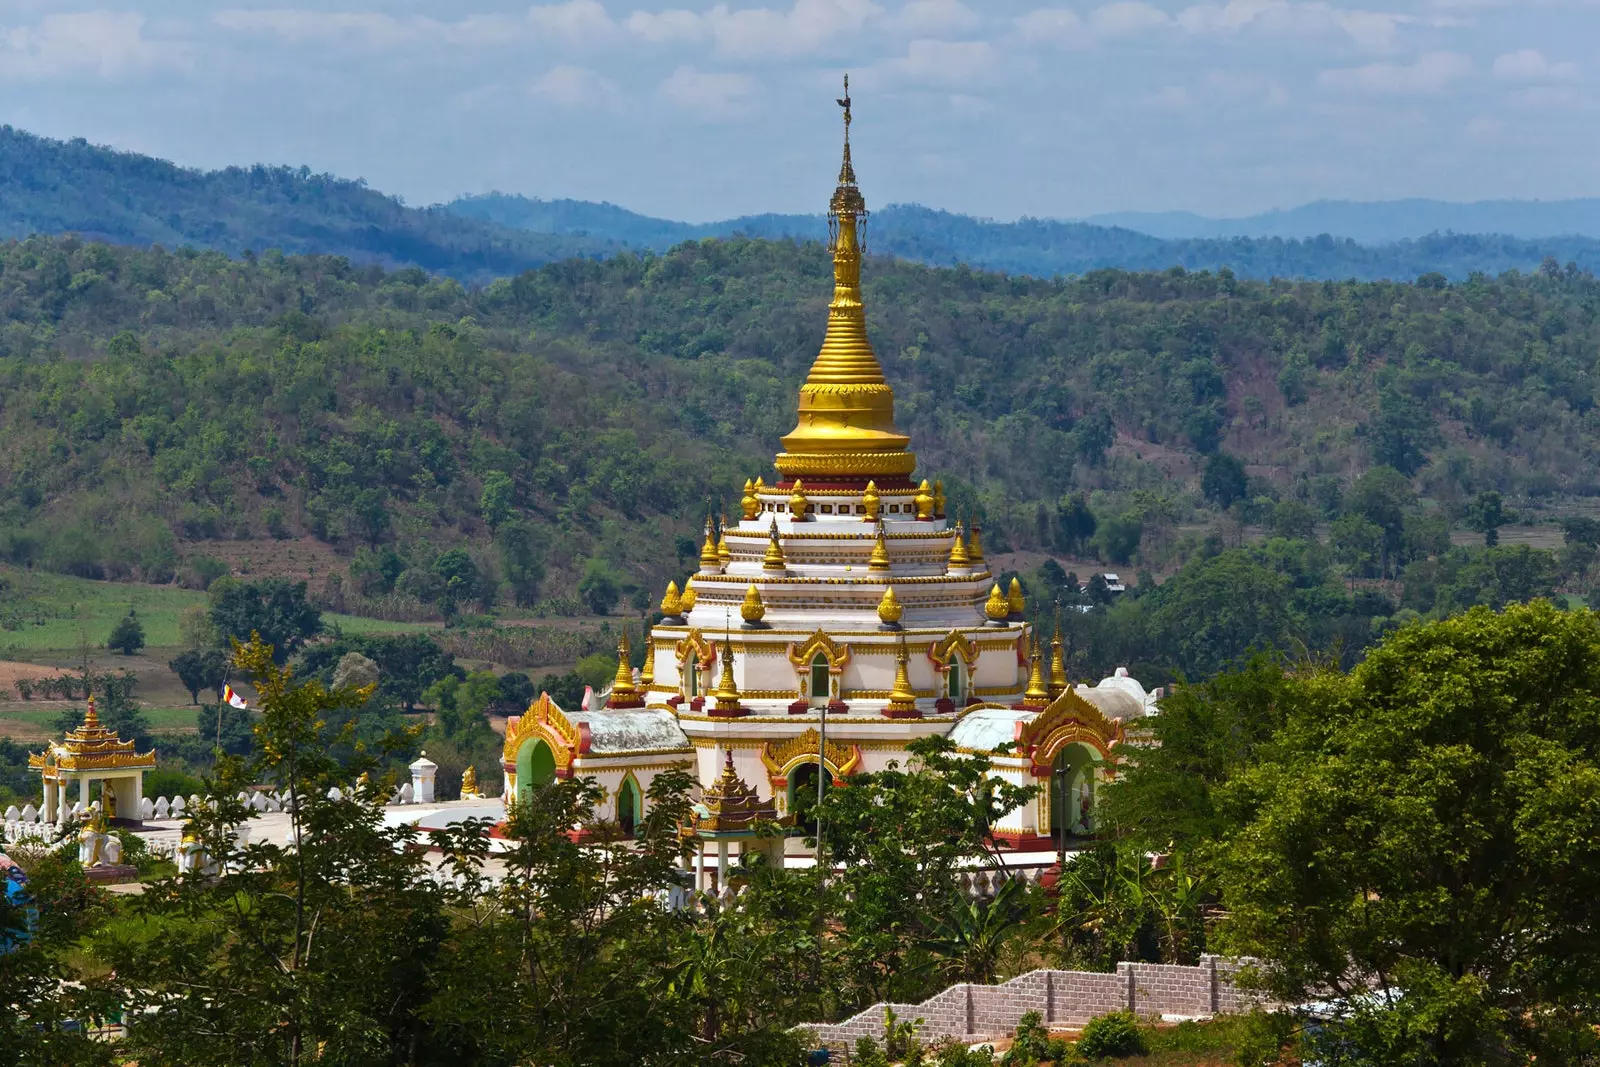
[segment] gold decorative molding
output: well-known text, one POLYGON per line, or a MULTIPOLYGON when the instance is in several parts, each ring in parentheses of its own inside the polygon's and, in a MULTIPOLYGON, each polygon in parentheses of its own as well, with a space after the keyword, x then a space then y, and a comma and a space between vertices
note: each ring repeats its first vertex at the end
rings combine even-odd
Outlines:
POLYGON ((1018 733, 1019 748, 1030 756, 1036 776, 1049 774, 1059 750, 1068 744, 1082 742, 1093 748, 1104 761, 1113 760, 1112 749, 1125 738, 1122 724, 1106 717, 1100 710, 1069 687, 1051 702, 1032 720, 1022 725, 1018 733))
POLYGON ((929 650, 929 658, 935 662, 941 671, 948 669, 952 655, 958 655, 966 664, 970 673, 982 651, 977 644, 971 641, 960 631, 952 630, 943 638, 933 643, 929 650))
MULTIPOLYGON (((805 732, 785 740, 767 743, 762 746, 761 757, 772 779, 786 779, 795 767, 809 760, 814 762, 819 752, 820 734, 815 728, 808 728, 805 732)), ((850 745, 830 740, 823 756, 824 762, 832 771, 835 776, 844 777, 855 772, 861 763, 862 755, 858 745, 850 745)))
POLYGON ((503 746, 503 761, 515 763, 523 743, 536 737, 544 739, 551 748, 558 770, 567 770, 586 747, 582 731, 567 718, 546 692, 541 692, 521 717, 508 727, 503 746))
POLYGON ((853 656, 850 644, 837 642, 823 630, 818 629, 809 636, 807 640, 797 646, 793 644, 788 647, 788 657, 795 668, 803 670, 808 669, 816 654, 820 652, 826 657, 831 674, 840 674, 853 656))

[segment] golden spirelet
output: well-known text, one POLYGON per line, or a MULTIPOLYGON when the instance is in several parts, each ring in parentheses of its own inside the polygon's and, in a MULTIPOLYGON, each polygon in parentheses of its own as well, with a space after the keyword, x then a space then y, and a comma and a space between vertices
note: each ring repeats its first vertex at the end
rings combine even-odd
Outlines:
POLYGON ((1036 643, 1030 654, 1030 672, 1027 687, 1024 694, 1024 703, 1032 706, 1036 706, 1048 703, 1049 695, 1042 673, 1042 657, 1036 643))
POLYGON ((874 544, 869 561, 868 569, 870 572, 885 573, 889 572, 891 568, 891 562, 886 545, 884 529, 881 523, 877 529, 874 544))
POLYGON ((777 524, 775 518, 770 525, 769 534, 769 542, 763 558, 763 571, 783 573, 787 568, 787 562, 779 538, 777 524))
POLYGON ((766 612, 766 606, 754 582, 747 585, 747 590, 740 608, 741 616, 745 622, 754 624, 761 621, 766 612))
POLYGON ((865 521, 874 523, 878 521, 881 507, 881 500, 874 480, 869 480, 862 497, 862 503, 866 513, 864 517, 865 521))
POLYGON ((701 570, 714 572, 718 570, 720 563, 717 551, 715 535, 712 522, 708 515, 704 528, 704 540, 700 554, 700 564, 701 570))
POLYGON ((895 679, 886 711, 904 716, 916 712, 916 695, 909 678, 908 664, 909 658, 903 639, 897 654, 897 666, 895 679))
POLYGON ((996 583, 992 588, 984 607, 984 612, 987 618, 996 622, 1005 620, 1009 616, 1010 611, 1007 599, 1001 590, 1000 584, 996 583))
POLYGON ((914 499, 917 519, 925 521, 933 519, 935 499, 928 480, 924 478, 914 499))
POLYGON ((1019 579, 1013 577, 1010 586, 1008 596, 1008 605, 1010 614, 1019 617, 1025 614, 1026 606, 1025 599, 1019 579))
POLYGON ((810 504, 803 488, 803 484, 800 479, 796 479, 788 502, 791 515, 795 521, 802 521, 806 518, 810 508, 810 504))
POLYGON ((954 531, 954 537, 948 559, 948 569, 966 568, 970 565, 970 561, 965 542, 965 535, 962 524, 958 522, 954 531))
POLYGON ((693 610, 697 602, 697 592, 694 586, 694 579, 692 575, 687 579, 680 598, 680 602, 682 613, 686 614, 693 610))
POLYGON ((674 581, 669 581, 666 591, 659 605, 660 611, 665 615, 671 617, 681 616, 683 609, 678 588, 674 581))
POLYGON ((756 488, 750 479, 746 479, 740 504, 744 520, 754 520, 760 512, 760 502, 755 493, 756 488))
POLYGON ((971 533, 968 543, 967 550, 969 561, 973 567, 980 567, 985 563, 984 559, 981 541, 981 527, 978 520, 974 518, 971 524, 971 533))
POLYGON ((724 570, 731 561, 731 550, 726 539, 727 522, 725 516, 720 527, 717 549, 718 560, 724 570))
POLYGON ((635 689, 631 669, 631 646, 625 631, 620 638, 617 646, 618 664, 611 691, 614 698, 634 695, 635 689))
POLYGON ((877 607, 877 612, 881 622, 890 625, 899 623, 903 615, 904 608, 899 602, 892 587, 886 589, 877 607))

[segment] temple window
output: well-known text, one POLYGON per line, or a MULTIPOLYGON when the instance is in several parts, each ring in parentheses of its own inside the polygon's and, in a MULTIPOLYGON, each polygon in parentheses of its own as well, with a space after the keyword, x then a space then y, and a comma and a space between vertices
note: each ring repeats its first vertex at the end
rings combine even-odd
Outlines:
POLYGON ((829 698, 829 665, 826 656, 820 653, 813 658, 810 670, 811 676, 810 697, 815 700, 825 700, 829 698))
POLYGON ((698 696, 698 665, 692 656, 684 663, 684 684, 686 697, 691 700, 698 696))
POLYGON ((833 514, 833 505, 829 504, 820 505, 820 512, 826 514, 833 514))
POLYGON ((948 694, 951 699, 958 701, 962 700, 962 666, 959 660, 952 658, 948 671, 948 694))

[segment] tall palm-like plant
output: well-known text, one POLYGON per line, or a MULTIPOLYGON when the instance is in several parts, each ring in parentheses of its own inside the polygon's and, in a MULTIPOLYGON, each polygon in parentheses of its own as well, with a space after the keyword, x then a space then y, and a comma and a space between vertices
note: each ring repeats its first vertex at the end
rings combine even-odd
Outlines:
POLYGON ((1006 944, 1022 927, 1026 909, 1023 900, 1024 890, 1021 881, 1008 878, 994 896, 986 901, 963 900, 940 922, 933 936, 924 941, 924 947, 940 960, 942 969, 951 977, 962 982, 987 983, 995 981, 1001 952, 1006 944))

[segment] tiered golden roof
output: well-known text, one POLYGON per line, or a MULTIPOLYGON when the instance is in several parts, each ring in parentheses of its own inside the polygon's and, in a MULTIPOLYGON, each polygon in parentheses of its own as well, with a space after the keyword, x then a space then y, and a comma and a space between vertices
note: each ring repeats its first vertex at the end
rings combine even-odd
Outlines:
POLYGON ((733 765, 732 749, 727 750, 723 772, 704 792, 694 812, 690 831, 694 833, 716 834, 747 833, 763 822, 778 822, 778 817, 773 800, 763 800, 756 791, 739 777, 733 765))
POLYGON ((618 709, 640 707, 645 703, 633 682, 631 664, 631 646, 625 629, 617 645, 618 664, 611 692, 606 704, 607 708, 618 709))
POLYGON ((44 753, 29 755, 29 767, 42 768, 48 765, 69 771, 88 770, 154 768, 156 761, 156 752, 137 753, 134 740, 121 741, 114 730, 102 726, 98 717, 95 700, 91 694, 83 724, 67 733, 61 744, 49 743, 44 753))
POLYGON ((835 286, 824 343, 800 391, 797 427, 781 439, 785 450, 776 457, 776 466, 785 477, 907 477, 916 467, 916 456, 908 450, 910 439, 898 431, 894 422, 894 395, 867 337, 860 279, 861 249, 860 229, 868 213, 857 184, 850 153, 851 102, 846 78, 846 95, 840 102, 844 109, 845 139, 838 184, 829 206, 830 247, 833 254, 835 286))

